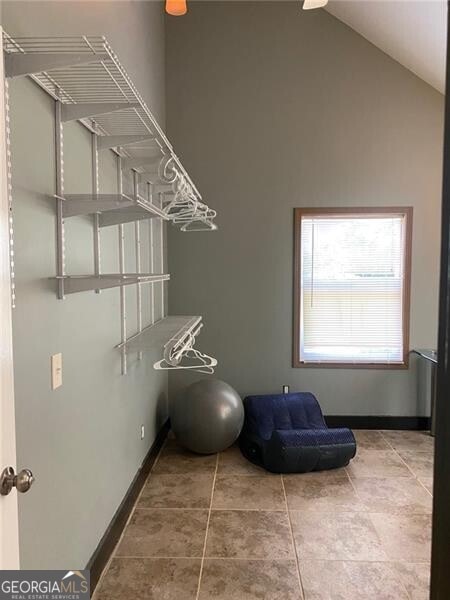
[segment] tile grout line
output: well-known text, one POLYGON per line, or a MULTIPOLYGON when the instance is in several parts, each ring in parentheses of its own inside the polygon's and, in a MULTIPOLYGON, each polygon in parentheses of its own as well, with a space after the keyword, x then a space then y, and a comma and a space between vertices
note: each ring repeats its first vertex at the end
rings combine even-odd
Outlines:
POLYGON ((433 498, 433 494, 428 490, 422 482, 419 477, 420 476, 415 474, 415 473, 405 460, 402 457, 398 452, 397 450, 393 448, 394 450, 402 461, 407 467, 411 472, 416 480, 425 491, 433 498))
MULTIPOLYGON (((424 484, 420 479, 421 478, 417 477, 417 480, 422 487, 429 493, 432 498, 433 498, 433 494, 424 484)), ((432 487, 434 486, 434 482, 432 480, 432 487)))
POLYGON ((144 489, 153 470, 159 459, 160 455, 165 447, 167 443, 167 437, 159 450, 154 463, 148 475, 136 500, 119 538, 111 553, 111 555, 102 572, 97 583, 95 591, 92 600, 94 600, 98 593, 101 587, 102 582, 108 571, 110 567, 112 560, 116 557, 116 553, 119 546, 124 536, 126 530, 132 518, 135 513, 138 502, 139 501, 144 489))
MULTIPOLYGON (((387 440, 385 440, 393 451, 395 452, 411 473, 413 475, 413 479, 416 481, 432 496, 415 474, 393 446, 391 446, 387 440)), ((350 482, 358 498, 364 507, 365 504, 358 492, 352 478, 347 470, 347 467, 345 467, 345 471, 350 482)), ((370 511, 366 505, 367 514, 385 514, 384 512, 370 511)), ((430 514, 428 513, 416 513, 414 510, 411 514, 415 515, 416 514, 420 515, 423 514, 430 514)), ((369 477, 363 477, 359 479, 372 479, 369 477)), ((388 479, 397 479, 396 477, 389 477, 388 479)), ((402 480, 402 476, 397 478, 402 480)), ((379 433, 382 435, 381 430, 379 433)), ((405 477, 405 479, 411 479, 405 477)), ((361 511, 355 511, 358 512, 363 512, 361 511)))
POLYGON ((213 500, 214 496, 215 484, 217 476, 219 461, 219 453, 217 453, 216 458, 216 464, 212 486, 210 502, 207 520, 206 527, 205 536, 199 574, 198 585, 197 589, 196 600, 198 600, 200 595, 201 583, 203 573, 203 569, 205 558, 207 542, 210 520, 212 509, 213 500))
POLYGON ((300 572, 298 556, 297 549, 295 542, 290 514, 284 482, 283 476, 284 475, 280 474, 281 481, 284 497, 286 508, 286 512, 289 524, 290 529, 292 546, 294 551, 298 581, 302 596, 303 600, 306 600, 306 597, 300 572))
MULTIPOLYGON (((307 558, 312 562, 348 562, 360 564, 370 564, 377 563, 382 564, 401 563, 404 561, 392 559, 383 560, 381 559, 371 560, 365 559, 361 560, 348 558, 343 559, 341 558, 307 558)), ((296 559, 288 558, 252 558, 234 557, 212 556, 208 556, 207 559, 213 561, 263 562, 273 562, 282 563, 291 562, 296 559)), ((148 559, 153 560, 159 559, 166 560, 178 560, 201 561, 201 556, 182 556, 176 555, 172 556, 150 555, 124 555, 116 558, 120 559, 137 559, 144 560, 148 559)), ((416 564, 430 565, 430 561, 419 559, 415 559, 411 561, 406 561, 416 564)), ((386 514, 384 513, 370 513, 373 514, 386 514)))
MULTIPOLYGON (((265 508, 261 509, 219 508, 212 508, 210 513, 221 512, 241 512, 264 513, 266 512, 280 514, 287 512, 283 509, 279 509, 265 508)), ((156 507, 147 508, 137 507, 133 510, 137 511, 150 512, 150 511, 157 512, 204 512, 209 511, 209 508, 160 508, 156 507)), ((329 512, 329 508, 307 508, 301 507, 303 508, 293 508, 291 512, 299 512, 303 511, 307 513, 322 514, 329 512)), ((368 508, 364 505, 360 510, 351 509, 337 506, 338 512, 342 513, 355 515, 368 512, 368 508)), ((398 513, 386 513, 386 511, 374 510, 369 511, 374 514, 390 514, 394 516, 398 513)), ((427 515, 428 513, 414 511, 410 514, 417 515, 427 515)), ((368 481, 373 481, 373 478, 363 478, 368 481)), ((396 478, 389 478, 389 480, 393 480, 396 478)), ((351 482, 353 487, 354 487, 353 482, 351 482)))
MULTIPOLYGON (((395 447, 391 443, 388 438, 384 436, 383 432, 381 430, 377 430, 380 434, 382 438, 387 444, 392 451, 397 455, 413 476, 413 477, 421 486, 427 493, 433 497, 433 495, 423 483, 420 479, 420 476, 415 474, 415 472, 410 468, 408 464, 403 458, 395 447)), ((433 453, 434 455, 434 448, 433 453)), ((426 454, 426 452, 423 453, 426 454)))
MULTIPOLYGON (((164 507, 152 506, 150 507, 136 507, 136 510, 145 511, 202 511, 209 510, 209 508, 203 507, 192 508, 190 507, 164 507)), ((211 512, 227 511, 242 512, 259 512, 263 511, 270 512, 278 512, 280 513, 285 512, 285 509, 263 508, 222 508, 211 508, 211 512)))
POLYGON ((414 478, 425 491, 432 497, 433 497, 433 495, 423 484, 420 480, 418 475, 416 475, 414 471, 412 469, 408 464, 394 448, 395 453, 396 452, 400 459, 410 471, 413 475, 414 478))
MULTIPOLYGON (((411 468, 410 468, 408 464, 403 458, 395 447, 390 443, 388 439, 383 436, 383 434, 380 435, 382 435, 386 442, 390 447, 398 456, 403 463, 408 469, 412 474, 415 479, 428 494, 433 498, 433 494, 430 492, 420 480, 418 474, 417 476, 411 468)), ((434 448, 433 450, 433 455, 434 453, 434 448)))
POLYGON ((347 466, 345 467, 344 468, 345 472, 350 483, 358 499, 365 508, 366 512, 367 511, 367 507, 366 507, 364 502, 360 496, 354 484, 350 475, 347 470, 347 466))

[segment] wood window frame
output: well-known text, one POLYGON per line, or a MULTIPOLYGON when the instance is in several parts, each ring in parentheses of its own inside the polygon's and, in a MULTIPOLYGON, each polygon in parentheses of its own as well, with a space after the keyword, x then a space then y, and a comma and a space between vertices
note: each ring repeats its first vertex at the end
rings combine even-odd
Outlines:
POLYGON ((411 286, 412 227, 413 223, 413 207, 407 206, 395 207, 356 207, 334 208, 294 208, 294 264, 293 283, 294 288, 293 315, 293 360, 292 367, 297 368, 335 368, 358 369, 408 369, 409 365, 410 294, 411 286), (345 215, 349 216, 378 215, 386 215, 393 214, 404 215, 406 219, 405 230, 405 244, 404 263, 405 279, 403 287, 403 326, 402 330, 403 342, 403 359, 401 363, 339 362, 303 362, 300 357, 300 343, 301 339, 300 320, 302 296, 300 287, 301 283, 301 225, 303 216, 345 215))

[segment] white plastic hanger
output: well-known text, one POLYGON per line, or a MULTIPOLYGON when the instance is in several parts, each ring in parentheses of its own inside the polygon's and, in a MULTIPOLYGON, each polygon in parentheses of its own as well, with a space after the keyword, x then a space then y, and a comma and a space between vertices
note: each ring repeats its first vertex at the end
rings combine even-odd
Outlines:
POLYGON ((196 338, 200 332, 203 325, 200 323, 196 329, 188 332, 184 335, 172 346, 166 349, 164 355, 163 359, 154 363, 155 370, 169 370, 173 369, 190 370, 207 374, 214 374, 214 368, 218 364, 216 359, 201 352, 193 347, 196 338), (182 364, 183 359, 194 362, 190 364, 182 364))
POLYGON ((160 162, 159 169, 159 177, 173 184, 174 196, 164 207, 165 214, 169 217, 173 224, 181 225, 181 231, 207 231, 216 230, 217 226, 212 221, 217 215, 216 211, 209 208, 193 190, 191 186, 183 175, 177 172, 171 165, 171 160, 166 158, 160 162), (167 171, 175 173, 175 177, 171 178, 167 171))
POLYGON ((190 370, 207 374, 214 374, 214 368, 218 364, 216 359, 205 354, 194 348, 190 348, 183 352, 181 360, 185 359, 197 361, 192 364, 181 364, 181 361, 175 365, 170 364, 163 359, 154 363, 154 368, 157 370, 169 370, 173 369, 190 370))
POLYGON ((214 231, 218 229, 216 224, 208 220, 200 220, 196 221, 190 221, 182 226, 180 230, 184 232, 194 231, 198 232, 203 231, 214 231), (198 223, 198 225, 194 225, 192 224, 198 223))

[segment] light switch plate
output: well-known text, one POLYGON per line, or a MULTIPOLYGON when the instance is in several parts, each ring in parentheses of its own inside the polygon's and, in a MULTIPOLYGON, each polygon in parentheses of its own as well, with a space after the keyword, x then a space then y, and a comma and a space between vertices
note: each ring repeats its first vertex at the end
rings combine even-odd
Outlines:
POLYGON ((141 425, 141 440, 143 440, 145 436, 145 429, 144 425, 141 425))
POLYGON ((63 354, 59 353, 51 356, 51 387, 53 391, 62 385, 62 355, 63 354))

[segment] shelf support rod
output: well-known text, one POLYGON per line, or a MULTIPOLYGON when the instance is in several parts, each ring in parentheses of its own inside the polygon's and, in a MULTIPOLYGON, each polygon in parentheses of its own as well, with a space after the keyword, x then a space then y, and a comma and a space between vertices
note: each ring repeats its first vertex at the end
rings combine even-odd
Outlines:
POLYGON ((109 55, 105 53, 101 54, 71 53, 25 53, 16 52, 12 53, 5 53, 5 67, 6 77, 11 78, 43 72, 53 69, 97 62, 110 59, 109 55))
POLYGON ((124 102, 106 103, 96 102, 98 103, 85 103, 63 104, 62 109, 62 121, 65 122, 77 120, 92 117, 97 115, 106 114, 127 109, 137 108, 141 107, 139 103, 128 103, 124 102))
POLYGON ((64 170, 63 147, 62 104, 60 100, 55 100, 55 142, 56 186, 56 194, 59 198, 55 199, 56 205, 56 269, 58 278, 58 299, 65 299, 64 290, 64 280, 62 278, 65 274, 65 249, 63 207, 63 202, 62 198, 64 193, 64 170))
MULTIPOLYGON (((164 272, 164 232, 165 228, 164 225, 164 221, 160 218, 160 260, 161 272, 164 272)), ((161 282, 161 318, 164 318, 165 314, 165 286, 164 282, 161 282)), ((159 205, 162 210, 163 206, 163 193, 160 192, 158 195, 159 197, 159 205)))
MULTIPOLYGON (((135 248, 136 272, 139 274, 141 270, 141 246, 140 227, 140 223, 137 219, 135 222, 135 248)), ((138 333, 142 332, 142 292, 141 285, 138 281, 137 286, 136 303, 137 301, 137 325, 138 333)), ((138 195, 139 177, 137 172, 133 170, 133 190, 135 199, 137 203, 139 193, 138 195)), ((142 352, 138 352, 138 360, 142 360, 142 352)))
MULTIPOLYGON (((99 276, 101 272, 101 261, 100 238, 100 217, 98 213, 93 214, 93 240, 94 262, 94 272, 96 276, 99 276)), ((98 195, 99 191, 98 153, 98 137, 96 133, 92 131, 91 135, 92 143, 91 147, 92 149, 92 190, 93 194, 98 195)), ((95 293, 99 294, 101 289, 96 289, 95 293)), ((93 127, 95 128, 95 123, 93 123, 93 127)))
MULTIPOLYGON (((154 273, 154 249, 153 226, 153 219, 148 219, 149 227, 149 268, 150 272, 154 273)), ((154 285, 155 284, 151 283, 150 296, 151 324, 153 325, 155 321, 155 290, 154 285)), ((151 182, 147 182, 147 197, 149 202, 152 203, 153 201, 153 186, 151 182)))
MULTIPOLYGON (((126 298, 124 286, 120 286, 120 303, 121 325, 121 342, 124 344, 121 349, 121 369, 122 375, 127 375, 127 353, 125 343, 127 338, 126 315, 126 298)), ((124 273, 125 261, 124 236, 124 224, 118 224, 119 250, 119 271, 122 275, 124 273)), ((122 194, 123 190, 122 169, 121 158, 118 154, 117 159, 117 183, 118 193, 122 194)))
MULTIPOLYGON (((6 199, 9 211, 8 227, 9 235, 9 251, 10 285, 11 307, 13 310, 16 306, 15 301, 15 279, 14 246, 13 209, 12 163, 11 156, 10 120, 9 97, 9 83, 5 76, 4 69, 4 65, 0 63, 0 117, 2 120, 0 127, 3 139, 1 150, 4 154, 4 159, 0 177, 1 181, 0 185, 3 186, 3 193, 6 193, 6 199)), ((1 26, 0 29, 0 42, 3 46, 3 34, 1 26)))

